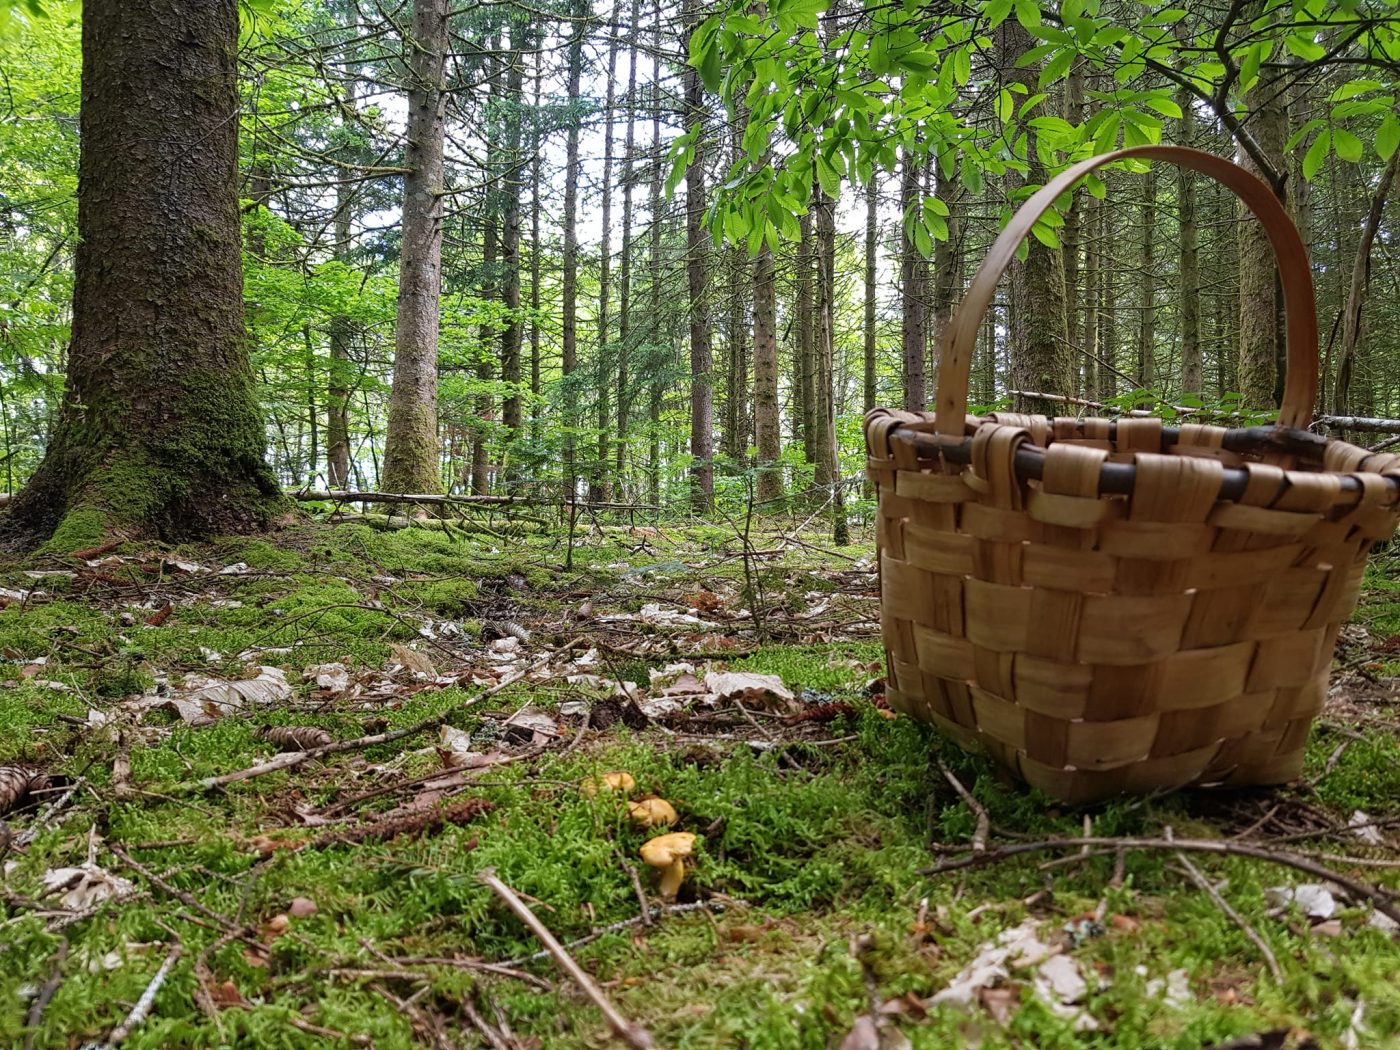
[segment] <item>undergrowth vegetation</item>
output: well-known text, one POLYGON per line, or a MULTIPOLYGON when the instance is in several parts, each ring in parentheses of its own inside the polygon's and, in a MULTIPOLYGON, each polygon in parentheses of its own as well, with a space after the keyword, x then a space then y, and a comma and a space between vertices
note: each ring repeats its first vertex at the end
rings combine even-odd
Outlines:
MULTIPOLYGON (((1071 810, 1018 786, 928 728, 880 709, 873 601, 816 627, 782 612, 855 596, 858 548, 829 555, 798 548, 746 567, 742 543, 713 530, 594 533, 579 544, 571 571, 546 541, 468 540, 425 531, 319 527, 162 553, 120 550, 99 570, 55 556, 3 565, 0 587, 37 591, 0 609, 0 764, 26 764, 80 784, 62 808, 8 816, 0 933, 0 1046, 65 1046, 103 1038, 127 1015, 177 941, 181 949, 148 1017, 125 1038, 128 1048, 476 1045, 469 1012, 507 1024, 520 1046, 586 1048, 606 1042, 605 1024, 477 875, 490 869, 535 909, 615 1003, 666 1047, 818 1048, 837 1044, 873 1006, 883 1012, 888 1047, 1200 1047, 1259 1032, 1306 1028, 1322 1046, 1386 1046, 1400 1038, 1400 949, 1363 901, 1343 900, 1332 926, 1271 905, 1265 890, 1300 878, 1277 864, 1237 856, 1195 858, 1235 916, 1190 881, 1172 851, 1045 851, 930 877, 923 869, 968 849, 983 813, 996 844, 1079 835, 1229 838, 1345 853, 1336 870, 1384 886, 1400 886, 1393 867, 1369 867, 1400 817, 1400 760, 1392 709, 1360 699, 1316 730, 1303 784, 1276 791, 1225 795, 1198 791, 1071 810), (600 653, 598 673, 647 684, 648 672, 678 659, 777 676, 807 705, 840 704, 830 721, 804 728, 745 709, 746 719, 598 725, 568 721, 571 703, 606 701, 563 676, 528 678, 489 697, 491 638, 505 619, 529 628, 526 658, 574 643, 600 653), (343 741, 437 716, 496 758, 459 778, 445 797, 483 797, 495 807, 468 823, 379 839, 336 838, 336 818, 366 821, 411 807, 443 760, 428 736, 402 738, 205 791, 198 782, 268 760, 264 724, 317 725, 343 741), (1080 1009, 1058 1012, 1025 986, 996 1006, 930 1003, 998 935, 1030 918, 1055 933, 1089 980, 1080 1009), (582 780, 626 769, 638 792, 667 798, 698 843, 674 912, 641 923, 639 894, 656 888, 636 854, 651 833, 632 826, 618 798, 579 792, 582 780), (243 664, 285 668, 293 700, 192 725, 154 705, 115 736, 101 725, 134 696, 180 690, 186 675, 237 677, 243 664), (300 680, 305 666, 338 661, 355 674, 376 675, 407 648, 460 673, 448 683, 381 677, 353 704, 300 680), (133 896, 109 898, 75 920, 41 884, 46 872, 90 863, 129 882, 133 896), (726 625, 725 631, 651 632, 639 611, 665 601, 726 625), (558 741, 512 746, 509 719, 524 704, 558 719, 558 741), (769 588, 760 640, 746 583, 758 570, 769 588), (1379 841, 1346 830, 1358 810, 1379 830, 1379 841), (1252 932, 1277 956, 1282 981, 1270 976, 1252 932), (40 989, 52 995, 27 1028, 40 989)), ((1379 644, 1397 622, 1392 585, 1378 578, 1361 614, 1379 644)), ((1382 683, 1383 650, 1365 673, 1382 683)))

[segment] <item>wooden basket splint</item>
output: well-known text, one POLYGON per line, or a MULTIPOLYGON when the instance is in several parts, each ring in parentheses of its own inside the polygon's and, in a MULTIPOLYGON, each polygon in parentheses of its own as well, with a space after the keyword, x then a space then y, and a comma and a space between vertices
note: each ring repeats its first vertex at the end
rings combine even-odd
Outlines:
POLYGON ((980 268, 940 348, 936 414, 872 411, 865 424, 869 472, 879 491, 878 551, 890 704, 987 750, 1008 769, 1053 796, 1076 802, 1197 784, 1252 785, 1284 782, 1299 775, 1311 720, 1323 705, 1336 633, 1355 607, 1368 552, 1396 528, 1400 455, 1378 454, 1308 432, 1317 390, 1317 327, 1312 281, 1302 239, 1268 186, 1228 160, 1181 147, 1153 146, 1119 151, 1075 164, 1029 199, 999 236, 980 268), (999 413, 980 418, 967 415, 967 386, 976 334, 1001 275, 1037 218, 1089 171, 1125 157, 1166 161, 1209 175, 1234 191, 1266 227, 1279 261, 1287 316, 1288 376, 1278 426, 1233 429, 1202 425, 1165 426, 1157 419, 1055 418, 999 413))

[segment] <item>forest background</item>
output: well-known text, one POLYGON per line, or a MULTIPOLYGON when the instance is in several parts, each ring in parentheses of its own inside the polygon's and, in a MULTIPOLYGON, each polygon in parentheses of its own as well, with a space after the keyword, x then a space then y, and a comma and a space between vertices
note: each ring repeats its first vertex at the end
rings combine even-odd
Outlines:
MULTIPOLYGON (((716 499, 776 506, 795 492, 832 508, 836 531, 861 504, 860 415, 877 404, 921 408, 930 402, 938 342, 974 266, 1014 206, 1056 169, 1114 146, 1170 141, 1240 158, 1285 198, 1313 253, 1323 337, 1320 412, 1368 444, 1353 418, 1398 415, 1393 181, 1399 140, 1395 3, 1243 0, 1178 7, 1086 0, 887 5, 785 0, 760 8, 615 0, 451 5, 441 0, 382 6, 338 0, 261 0, 244 5, 238 55, 244 311, 270 465, 282 487, 527 495, 707 511, 716 499), (441 291, 419 309, 440 331, 405 329, 400 294, 424 265, 414 228, 441 232, 441 291), (440 162, 442 194, 404 190, 440 162), (405 145, 440 135, 440 160, 405 145), (436 119, 412 127, 427 101, 436 119)), ((1280 388, 1281 312, 1267 240, 1221 187, 1173 170, 1140 165, 1101 176, 1041 221, 984 325, 973 370, 972 405, 1075 413, 1092 401, 1119 410, 1266 419, 1280 388)), ((39 463, 60 415, 71 326, 81 61, 78 5, 48 2, 7 8, 0 45, 0 492, 17 492, 39 463)))

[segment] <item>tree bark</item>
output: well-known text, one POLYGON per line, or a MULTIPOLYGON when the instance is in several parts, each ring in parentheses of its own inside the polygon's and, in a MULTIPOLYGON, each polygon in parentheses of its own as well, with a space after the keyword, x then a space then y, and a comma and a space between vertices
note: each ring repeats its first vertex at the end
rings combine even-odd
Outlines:
POLYGON ((614 477, 619 499, 625 498, 626 480, 625 472, 630 402, 630 356, 632 349, 632 242, 634 210, 634 169, 636 138, 638 44, 640 29, 640 0, 632 0, 630 18, 627 111, 624 152, 622 245, 619 269, 619 316, 616 391, 616 435, 614 477))
POLYGON ((1157 380, 1155 362, 1155 314, 1156 304, 1155 243, 1157 218, 1156 197, 1157 178, 1155 169, 1150 167, 1143 181, 1144 198, 1141 209, 1140 244, 1141 253, 1139 334, 1138 332, 1138 381, 1140 386, 1149 390, 1155 387, 1157 380))
POLYGON ((1372 250, 1384 213, 1385 205, 1400 162, 1400 151, 1396 151, 1390 158, 1371 199, 1351 273, 1349 288, 1342 321, 1342 350, 1335 384, 1332 413, 1344 417, 1350 410, 1350 391, 1361 334, 1362 314, 1370 278, 1372 250))
MULTIPOLYGON (((1025 261, 1013 261, 1010 272, 1012 326, 1010 332, 1010 377, 1013 389, 1059 393, 1074 388, 1074 362, 1069 350, 1064 266, 1060 251, 1047 247, 1031 237, 1025 261)), ((1035 91, 1039 64, 1017 67, 1017 60, 1036 45, 1028 31, 1012 18, 997 27, 997 41, 1003 82, 1024 84, 1028 91, 1035 91)), ((1034 129, 1027 129, 1027 182, 1035 184, 1046 182, 1047 173, 1037 154, 1034 129)), ((1018 398, 1017 410, 1054 415, 1053 406, 1031 399, 1018 398)), ((1020 181, 1013 175, 1010 181, 1016 189, 1020 181)))
POLYGON ((576 449, 573 428, 578 420, 577 397, 572 378, 577 367, 577 315, 578 247, 576 218, 580 164, 578 107, 580 96, 583 42, 587 31, 588 0, 575 0, 570 11, 575 21, 569 42, 567 84, 568 110, 572 116, 567 130, 562 272, 562 360, 561 367, 566 426, 564 435, 563 482, 565 499, 570 502, 576 499, 577 479, 576 449))
POLYGON ((799 226, 800 230, 795 260, 796 270, 795 360, 797 409, 794 415, 795 429, 802 442, 805 462, 814 463, 816 458, 815 380, 813 324, 812 227, 811 210, 800 216, 799 226))
MULTIPOLYGON (((350 395, 352 326, 349 318, 338 314, 330 320, 329 331, 330 366, 327 399, 326 443, 328 484, 332 488, 344 488, 349 486, 349 399, 350 395)), ((351 184, 343 178, 337 182, 335 190, 336 206, 334 216, 334 257, 343 263, 347 260, 351 246, 353 198, 351 184)), ((343 103, 349 110, 354 108, 354 79, 347 79, 343 103)))
MULTIPOLYGON (((926 359, 927 329, 927 265, 906 225, 902 225, 901 260, 901 289, 903 408, 908 411, 923 411, 927 406, 926 359)), ((901 210, 905 216, 918 207, 922 197, 922 173, 911 151, 906 149, 901 162, 901 210)))
POLYGON ((540 322, 542 262, 541 219, 541 168, 544 138, 540 131, 542 89, 541 50, 537 47, 534 54, 533 85, 532 151, 530 166, 531 202, 530 211, 531 236, 530 243, 530 300, 531 312, 529 338, 530 351, 531 441, 538 446, 541 436, 541 333, 540 322))
MULTIPOLYGON (((1181 392, 1200 395, 1203 391, 1203 363, 1200 327, 1200 289, 1198 255, 1199 238, 1196 209, 1196 173, 1180 167, 1177 172, 1179 244, 1179 265, 1178 311, 1182 360, 1181 377, 1181 392)), ((1191 94, 1184 87, 1176 95, 1183 112, 1180 131, 1182 145, 1192 145, 1195 137, 1195 116, 1191 94)))
MULTIPOLYGON (((1238 225, 1240 302, 1239 361, 1238 380, 1244 407, 1254 409, 1272 408, 1278 405, 1279 363, 1282 354, 1281 303, 1273 249, 1263 226, 1239 206, 1243 221, 1238 225)), ((1277 171, 1286 171, 1284 148, 1287 132, 1287 115, 1280 100, 1281 85, 1278 77, 1266 75, 1248 92, 1246 101, 1252 112, 1249 123, 1255 139, 1277 171)), ((1258 175, 1262 173, 1249 154, 1242 151, 1237 159, 1244 167, 1258 175)))
POLYGON ((445 59, 448 48, 448 0, 414 0, 409 77, 403 213, 394 367, 381 485, 399 492, 436 492, 441 486, 438 467, 437 400, 437 366, 441 280, 444 160, 445 59))
POLYGON ((878 180, 873 174, 866 190, 866 204, 864 248, 863 350, 863 406, 866 413, 876 408, 877 390, 876 360, 877 356, 877 300, 878 292, 877 269, 878 235, 878 180))
MULTIPOLYGON (((692 509, 697 513, 706 513, 713 507, 713 439, 712 350, 707 287, 709 255, 707 235, 703 228, 706 194, 704 164, 704 107, 703 90, 698 69, 688 64, 683 73, 686 131, 694 135, 693 158, 686 168, 686 227, 691 383, 690 484, 692 509)), ((682 17, 688 28, 697 25, 700 16, 698 0, 686 0, 682 17)))
POLYGON ((603 169, 601 191, 602 210, 599 267, 597 370, 595 395, 597 399, 597 454, 590 473, 589 502, 604 502, 609 499, 607 474, 610 463, 610 437, 611 358, 614 350, 611 341, 611 218, 612 214, 614 121, 616 97, 616 69, 619 33, 615 30, 609 33, 604 114, 603 169))
POLYGON ((55 433, 29 486, 8 504, 0 529, 9 542, 25 544, 48 538, 48 549, 65 551, 98 544, 108 535, 177 538, 260 529, 287 506, 264 459, 265 437, 253 389, 244 331, 237 179, 239 101, 237 87, 238 8, 234 0, 90 0, 83 11, 78 224, 72 334, 65 395, 55 433))
POLYGON ((756 495, 759 503, 770 504, 782 498, 784 486, 780 462, 781 448, 778 389, 777 321, 774 256, 765 241, 753 263, 754 339, 754 418, 757 452, 757 473, 756 495))
POLYGON ((522 16, 518 14, 512 17, 510 33, 510 51, 507 57, 506 92, 508 107, 505 119, 507 165, 502 187, 501 244, 501 294, 506 316, 501 338, 501 376, 504 386, 501 414, 507 458, 522 424, 520 387, 522 380, 522 327, 519 314, 521 293, 521 186, 524 165, 522 127, 522 112, 524 105, 524 53, 531 35, 522 16))
POLYGON ((834 544, 843 546, 850 542, 839 465, 839 454, 835 423, 835 337, 834 322, 835 300, 835 201, 816 186, 813 195, 814 224, 816 239, 816 291, 817 295, 816 328, 817 345, 815 357, 817 368, 816 413, 817 417, 815 483, 819 490, 829 490, 834 544))
MULTIPOLYGON (((662 169, 665 158, 661 134, 661 55, 663 47, 662 12, 661 0, 655 0, 653 7, 653 40, 650 99, 652 111, 649 201, 650 228, 649 239, 649 336, 653 354, 657 353, 666 334, 662 322, 662 224, 664 213, 662 186, 662 169)), ((655 369, 649 385, 648 398, 648 449, 647 472, 648 497, 651 504, 659 506, 661 493, 660 422, 663 381, 659 369, 655 369)))

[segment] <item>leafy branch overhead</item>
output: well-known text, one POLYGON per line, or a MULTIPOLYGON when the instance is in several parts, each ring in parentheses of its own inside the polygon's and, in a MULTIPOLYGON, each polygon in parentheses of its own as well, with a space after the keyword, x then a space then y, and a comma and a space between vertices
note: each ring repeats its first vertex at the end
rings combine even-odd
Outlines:
MULTIPOLYGON (((711 15, 692 36, 689 60, 742 126, 742 155, 731 164, 708 216, 715 238, 757 249, 799 238, 797 218, 806 212, 816 189, 832 197, 898 168, 901 153, 923 157, 974 196, 1010 172, 1026 176, 1035 160, 1050 174, 1090 154, 1161 141, 1166 121, 1182 121, 1184 104, 1225 125, 1238 149, 1282 193, 1290 173, 1261 145, 1250 117, 1255 94, 1313 94, 1325 83, 1328 91, 1288 144, 1308 143, 1301 175, 1312 180, 1329 156, 1357 165, 1368 152, 1387 162, 1400 144, 1395 72, 1400 62, 1400 6, 1393 0, 1237 0, 1229 5, 1156 7, 1101 0, 1067 0, 1059 4, 1006 0, 945 5, 893 4, 828 5, 820 0, 776 0, 760 9, 740 0, 711 15), (1034 70, 1031 86, 1013 76, 996 47, 997 32, 1009 19, 1021 25, 1034 44, 1014 57, 1013 68, 1034 70), (1072 77, 1095 82, 1084 114, 1065 115, 1056 87, 1072 77)), ((945 211, 924 201, 908 208, 903 221, 926 255, 948 234, 945 211)), ((676 141, 672 153, 672 187, 695 155, 698 130, 676 141)), ((1058 246, 1053 218, 1035 229, 1040 241, 1058 246)), ((1011 195, 1008 206, 1034 186, 1011 195)))

